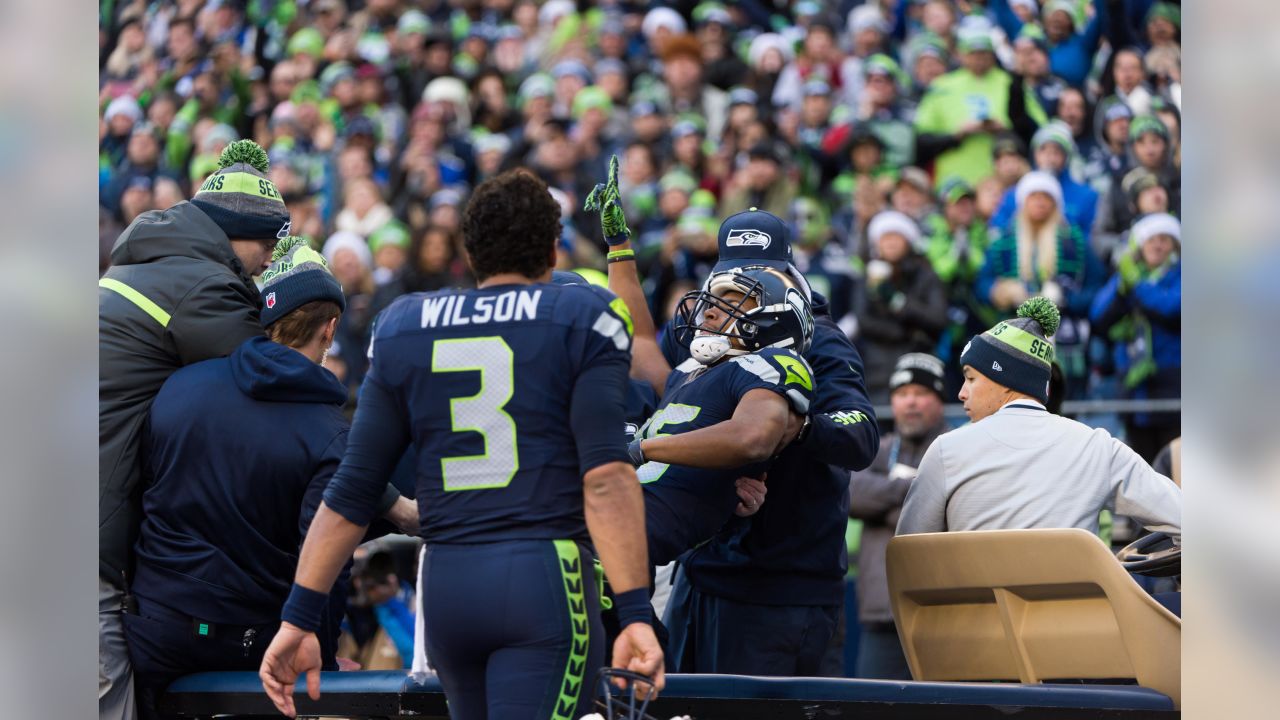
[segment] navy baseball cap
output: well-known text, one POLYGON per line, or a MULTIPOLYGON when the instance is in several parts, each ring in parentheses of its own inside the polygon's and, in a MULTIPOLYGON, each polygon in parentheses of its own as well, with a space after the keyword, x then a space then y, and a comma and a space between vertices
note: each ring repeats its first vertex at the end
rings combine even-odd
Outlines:
POLYGON ((789 227, 783 220, 772 214, 754 208, 732 215, 721 224, 718 236, 719 259, 712 271, 717 272, 737 267, 760 265, 786 271, 792 260, 789 227))

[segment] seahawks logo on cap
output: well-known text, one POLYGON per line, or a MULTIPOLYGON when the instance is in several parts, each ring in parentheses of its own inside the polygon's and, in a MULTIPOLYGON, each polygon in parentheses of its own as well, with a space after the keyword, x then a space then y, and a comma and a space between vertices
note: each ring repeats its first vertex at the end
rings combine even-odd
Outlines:
POLYGON ((752 247, 758 247, 762 249, 769 247, 772 239, 768 233, 753 229, 741 229, 737 230, 731 230, 727 236, 725 243, 726 247, 739 247, 743 246, 752 247))

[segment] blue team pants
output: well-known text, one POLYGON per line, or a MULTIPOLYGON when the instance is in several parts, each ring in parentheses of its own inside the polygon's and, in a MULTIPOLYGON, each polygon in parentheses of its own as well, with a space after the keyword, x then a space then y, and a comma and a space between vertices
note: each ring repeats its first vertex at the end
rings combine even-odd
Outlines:
POLYGON ((126 636, 134 672, 139 720, 151 720, 166 717, 158 712, 156 705, 159 696, 169 684, 183 675, 204 671, 258 670, 264 653, 279 627, 279 623, 236 626, 205 623, 163 605, 137 598, 137 612, 124 615, 126 636))
POLYGON ((823 656, 835 631, 840 610, 839 606, 777 606, 743 603, 700 592, 693 588, 681 569, 677 574, 664 620, 669 633, 667 668, 669 672, 734 674, 790 677, 823 675, 823 656))
POLYGON ((591 711, 594 677, 604 663, 604 637, 591 551, 567 539, 428 546, 423 564, 423 606, 428 656, 444 688, 452 720, 573 720, 591 711))

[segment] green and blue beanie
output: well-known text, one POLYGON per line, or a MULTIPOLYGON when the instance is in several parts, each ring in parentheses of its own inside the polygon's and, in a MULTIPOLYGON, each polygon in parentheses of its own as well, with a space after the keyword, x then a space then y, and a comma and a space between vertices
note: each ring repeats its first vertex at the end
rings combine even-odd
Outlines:
POLYGON ((1045 297, 1033 297, 1018 307, 1016 319, 999 322, 991 329, 972 338, 962 351, 960 359, 961 366, 969 366, 997 384, 1047 403, 1052 364, 1054 360, 1054 348, 1049 339, 1058 329, 1060 322, 1059 309, 1045 297))
POLYGON ((305 239, 293 235, 281 241, 273 254, 273 262, 263 275, 261 323, 267 328, 291 312, 312 301, 329 301, 335 303, 345 312, 345 299, 341 286, 331 273, 323 256, 308 245, 305 239))
POLYGON ((246 139, 229 144, 218 159, 219 168, 202 183, 190 202, 211 218, 230 239, 267 240, 284 238, 289 234, 290 216, 284 200, 274 185, 266 176, 269 166, 267 154, 257 143, 246 139))
POLYGON ((1149 133, 1153 133, 1167 141, 1169 140, 1169 132, 1167 128, 1161 120, 1153 115, 1143 115, 1134 118, 1131 122, 1129 130, 1129 137, 1131 141, 1135 141, 1140 138, 1143 134, 1149 133))

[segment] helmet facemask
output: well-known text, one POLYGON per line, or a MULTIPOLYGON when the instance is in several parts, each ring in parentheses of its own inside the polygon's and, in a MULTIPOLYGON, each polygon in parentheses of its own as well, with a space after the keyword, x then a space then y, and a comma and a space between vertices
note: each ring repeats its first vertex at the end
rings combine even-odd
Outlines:
POLYGON ((712 275, 704 290, 688 292, 682 299, 676 313, 674 330, 678 341, 689 344, 692 357, 703 365, 710 365, 727 356, 743 355, 768 347, 791 347, 800 353, 806 350, 812 334, 812 317, 807 300, 791 279, 781 272, 765 268, 736 268, 712 275), (706 327, 706 311, 712 308, 724 318, 716 327, 706 327), (788 334, 779 321, 784 314, 800 318, 788 326, 793 331, 788 334), (742 294, 740 298, 726 298, 730 292, 742 294))

